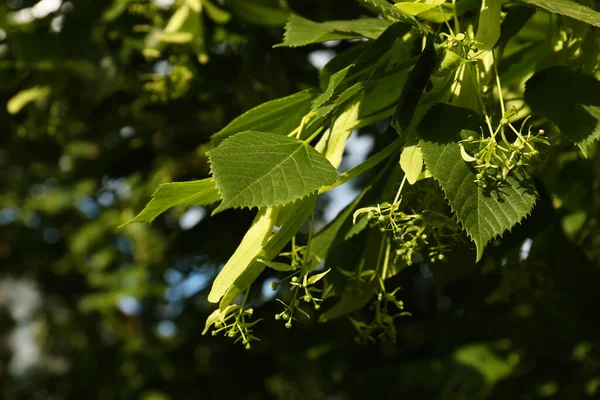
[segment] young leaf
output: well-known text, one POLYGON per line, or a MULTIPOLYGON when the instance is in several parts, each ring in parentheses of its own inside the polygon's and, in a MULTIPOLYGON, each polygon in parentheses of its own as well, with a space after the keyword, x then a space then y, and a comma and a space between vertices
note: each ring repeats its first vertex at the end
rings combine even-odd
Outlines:
POLYGON ((282 98, 266 102, 250 110, 239 116, 218 132, 212 136, 213 145, 217 146, 225 139, 237 133, 249 130, 255 130, 283 134, 288 134, 299 125, 302 119, 311 110, 311 103, 315 97, 315 93, 312 89, 302 91, 282 98))
POLYGON ((476 182, 474 170, 462 158, 459 145, 456 141, 460 140, 460 136, 477 136, 477 132, 469 130, 477 118, 472 111, 445 104, 438 104, 430 109, 417 129, 422 138, 421 143, 424 159, 428 169, 441 186, 453 210, 466 231, 476 244, 478 261, 481 257, 485 246, 492 239, 510 229, 530 213, 537 199, 537 192, 523 181, 519 181, 509 175, 505 183, 495 190, 486 193, 476 182), (445 131, 441 136, 439 131, 445 131))
POLYGON ((423 158, 421 149, 419 145, 415 144, 404 148, 401 154, 400 161, 400 165, 402 169, 405 173, 408 181, 411 185, 412 184, 416 183, 422 170, 423 164, 423 158))
POLYGON ((525 100, 534 113, 540 114, 555 123, 568 138, 579 146, 582 152, 586 157, 590 145, 596 140, 600 139, 600 81, 592 77, 561 66, 557 66, 540 71, 527 81, 525 87, 525 100))
POLYGON ((342 21, 329 21, 320 23, 311 21, 294 14, 292 14, 289 21, 286 25, 283 43, 275 45, 275 47, 283 47, 281 46, 295 47, 332 40, 337 40, 363 37, 371 39, 375 39, 391 24, 387 21, 376 18, 363 18, 354 20, 342 21))
POLYGON ((212 173, 223 201, 215 211, 216 213, 231 207, 251 207, 274 206, 294 201, 310 194, 322 187, 335 183, 338 176, 336 170, 327 159, 313 148, 300 140, 281 135, 271 133, 247 131, 238 134, 224 141, 216 148, 207 153, 210 160, 212 173))
POLYGON ((520 2, 536 6, 544 9, 550 12, 560 14, 595 26, 600 27, 600 13, 591 8, 578 3, 572 0, 519 0, 520 2))
POLYGON ((353 66, 352 64, 333 74, 330 78, 326 90, 317 97, 312 103, 312 109, 319 107, 328 101, 332 96, 335 90, 343 81, 348 72, 353 66))
POLYGON ((214 280, 208 299, 212 303, 218 302, 227 291, 242 274, 250 263, 256 260, 256 256, 262 250, 266 243, 273 234, 273 230, 279 209, 267 207, 259 210, 251 226, 248 230, 237 249, 214 280))
POLYGON ((120 226, 122 227, 135 222, 145 222, 150 223, 159 215, 168 209, 177 205, 207 205, 219 201, 220 197, 215 185, 215 181, 211 178, 197 181, 168 183, 160 185, 145 208, 132 220, 120 226))
POLYGON ((475 39, 478 44, 479 49, 484 50, 490 50, 493 48, 500 37, 500 25, 502 0, 482 0, 477 32, 475 39))

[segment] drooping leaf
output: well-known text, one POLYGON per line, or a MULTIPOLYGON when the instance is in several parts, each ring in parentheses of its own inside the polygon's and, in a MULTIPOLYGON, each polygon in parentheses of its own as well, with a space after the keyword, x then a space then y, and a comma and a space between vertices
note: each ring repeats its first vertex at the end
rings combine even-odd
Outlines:
POLYGON ((330 78, 327 87, 324 92, 319 95, 312 103, 312 108, 316 108, 319 107, 328 101, 332 96, 337 87, 342 83, 348 72, 351 69, 353 65, 350 65, 333 74, 330 78))
POLYGON ((280 228, 277 232, 270 236, 260 249, 257 247, 252 249, 253 257, 248 256, 247 260, 251 260, 248 264, 244 265, 243 271, 227 290, 220 302, 219 309, 223 309, 230 305, 232 301, 255 281, 265 268, 264 260, 271 260, 277 256, 285 246, 297 233, 306 221, 314 209, 316 198, 317 197, 313 195, 285 206, 278 207, 279 211, 276 223, 280 228))
POLYGON ((159 215, 169 209, 177 205, 207 205, 216 202, 220 200, 220 196, 216 187, 215 182, 212 178, 209 178, 197 181, 168 183, 160 185, 145 208, 133 219, 121 226, 136 222, 151 222, 159 215))
POLYGON ((253 222, 236 250, 214 280, 211 290, 208 296, 208 300, 213 303, 219 302, 222 297, 242 274, 247 269, 248 265, 256 260, 257 256, 264 247, 266 243, 273 234, 273 228, 276 221, 279 208, 266 207, 259 210, 253 222))
POLYGON ((596 140, 600 139, 600 81, 592 77, 562 66, 557 66, 540 71, 527 81, 525 87, 525 100, 534 113, 540 114, 555 123, 568 138, 579 146, 582 152, 586 156, 590 145, 596 140))
POLYGON ((315 97, 315 92, 312 90, 306 90, 278 99, 266 102, 240 115, 218 132, 212 136, 212 142, 216 146, 225 139, 233 135, 244 131, 253 130, 283 134, 288 134, 299 125, 303 117, 310 111, 311 103, 315 97))
POLYGON ((591 8, 578 3, 572 0, 518 0, 519 2, 536 6, 553 13, 564 15, 571 18, 585 22, 592 25, 600 27, 600 13, 591 8))
POLYGON ((415 16, 419 14, 427 11, 437 7, 443 4, 447 0, 426 0, 423 2, 415 2, 411 0, 407 1, 402 1, 395 4, 396 8, 405 14, 415 16))
POLYGON ((510 174, 505 183, 495 190, 485 191, 477 184, 474 170, 461 156, 460 148, 457 142, 463 136, 478 136, 477 132, 472 130, 478 119, 477 115, 470 110, 445 104, 439 104, 432 107, 418 127, 424 159, 428 169, 441 186, 452 208, 468 234, 476 244, 478 260, 482 257, 484 246, 491 240, 509 230, 530 213, 537 199, 537 194, 524 176, 521 182, 510 174))
POLYGON ((502 0, 483 0, 481 5, 477 33, 475 39, 480 50, 490 50, 493 48, 500 37, 500 30, 501 10, 502 0))
POLYGON ((366 18, 344 21, 329 21, 320 23, 311 21, 292 13, 289 21, 286 25, 283 42, 274 47, 286 46, 295 47, 332 40, 338 40, 364 37, 362 38, 376 39, 387 27, 391 25, 388 21, 376 18, 366 18))
POLYGON ((421 173, 423 165, 423 157, 421 149, 419 145, 415 144, 404 148, 401 154, 400 161, 400 165, 402 169, 406 174, 407 180, 410 184, 416 183, 421 173))
POLYGON ((297 139, 272 133, 248 131, 237 134, 224 141, 216 148, 208 152, 213 176, 223 200, 215 212, 234 207, 258 207, 279 205, 299 199, 312 193, 322 187, 335 183, 337 179, 337 171, 326 158, 309 145, 297 139))

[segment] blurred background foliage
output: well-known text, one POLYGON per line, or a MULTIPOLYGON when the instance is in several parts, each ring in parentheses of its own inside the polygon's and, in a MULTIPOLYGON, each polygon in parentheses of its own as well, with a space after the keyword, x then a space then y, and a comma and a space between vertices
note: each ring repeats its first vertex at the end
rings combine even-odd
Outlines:
MULTIPOLYGON (((600 396, 600 230, 600 157, 583 158, 575 147, 556 138, 544 156, 546 166, 535 174, 541 198, 530 218, 489 247, 482 263, 474 265, 471 253, 460 263, 430 267, 424 263, 405 270, 395 279, 402 288, 402 299, 413 316, 399 321, 397 344, 356 345, 351 323, 345 318, 323 325, 307 319, 290 330, 269 320, 279 308, 260 287, 251 301, 258 316, 267 318, 255 328, 261 340, 250 352, 222 338, 201 335, 205 318, 214 308, 205 300, 211 280, 236 247, 252 219, 252 211, 229 211, 208 219, 205 208, 173 209, 151 225, 135 224, 119 231, 115 228, 140 211, 160 183, 207 178, 208 138, 234 117, 259 103, 317 85, 319 60, 331 57, 353 43, 315 45, 294 49, 276 48, 291 10, 315 21, 357 18, 367 12, 350 0, 105 0, 1 0, 0 5, 0 122, 3 132, 0 136, 0 399, 126 399, 159 400, 209 398, 264 399, 349 399, 376 398, 445 399, 580 399, 600 396)), ((357 140, 376 136, 377 128, 365 128, 357 140)))

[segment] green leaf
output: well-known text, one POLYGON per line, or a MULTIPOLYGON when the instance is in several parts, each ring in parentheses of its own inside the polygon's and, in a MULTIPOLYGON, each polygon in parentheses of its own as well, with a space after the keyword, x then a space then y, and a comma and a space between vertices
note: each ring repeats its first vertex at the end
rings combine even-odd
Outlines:
POLYGON ((424 159, 428 169, 441 186, 453 210, 466 231, 476 244, 478 261, 481 257, 485 246, 492 239, 510 229, 530 213, 537 199, 537 192, 525 181, 519 181, 509 175, 506 184, 496 190, 486 193, 475 181, 475 171, 462 159, 458 141, 461 136, 478 136, 477 132, 469 129, 476 125, 478 116, 470 110, 445 104, 438 104, 431 108, 418 127, 424 159))
POLYGON ((480 50, 490 50, 493 48, 500 37, 501 10, 502 0, 483 0, 481 5, 477 33, 475 39, 480 50))
POLYGON ((589 7, 580 4, 571 0, 519 0, 520 2, 536 6, 546 10, 550 12, 560 14, 595 26, 600 27, 600 12, 598 12, 589 7))
POLYGON ((313 148, 300 140, 281 135, 271 133, 247 131, 238 134, 224 141, 216 148, 208 152, 213 176, 223 201, 215 212, 234 207, 258 207, 279 205, 299 199, 316 191, 320 188, 335 183, 338 176, 336 170, 327 159, 313 148))
POLYGON ((135 222, 151 222, 159 215, 170 208, 179 205, 207 205, 219 201, 220 197, 215 185, 215 181, 211 178, 197 181, 168 183, 160 185, 145 208, 132 220, 122 225, 122 227, 135 222))
POLYGON ((419 145, 415 144, 404 148, 401 154, 400 161, 400 165, 402 169, 405 173, 408 181, 411 185, 412 184, 416 183, 421 173, 423 165, 423 157, 421 149, 419 145))
POLYGON ((587 156, 588 149, 594 141, 600 139, 600 81, 592 77, 561 66, 557 66, 540 71, 527 81, 525 87, 525 100, 534 113, 542 115, 555 123, 568 138, 579 146, 583 154, 587 156))
POLYGON ((279 1, 253 0, 228 0, 227 2, 230 10, 231 10, 241 19, 257 25, 270 26, 281 26, 286 24, 290 16, 290 11, 285 7, 281 7, 286 3, 279 1))
POLYGON ((332 96, 335 90, 343 81, 345 77, 353 66, 352 64, 335 73, 330 77, 326 90, 317 97, 312 103, 312 109, 319 107, 328 101, 332 96))
POLYGON ((424 2, 415 2, 412 0, 395 3, 395 7, 403 13, 410 15, 415 16, 423 12, 425 12, 445 3, 446 0, 424 0, 424 2))
MULTIPOLYGON (((315 206, 316 196, 311 196, 285 206, 279 207, 278 217, 276 221, 276 225, 281 227, 278 232, 270 236, 266 242, 259 248, 257 247, 253 248, 254 258, 248 257, 245 261, 250 259, 253 260, 244 265, 243 271, 227 290, 225 294, 222 298, 219 307, 223 309, 232 303, 232 301, 252 284, 265 269, 265 264, 257 260, 270 260, 276 257, 284 247, 297 233, 304 224, 313 211, 315 206)), ((249 236, 248 240, 252 240, 249 236)))
POLYGON ((244 272, 250 263, 256 261, 257 256, 264 247, 266 243, 273 235, 273 228, 275 224, 279 208, 266 207, 259 210, 253 222, 236 250, 214 280, 211 290, 208 296, 208 300, 213 303, 219 302, 222 297, 244 272))
POLYGON ((291 47, 295 47, 332 40, 338 40, 365 37, 363 38, 375 39, 391 24, 387 21, 376 18, 366 18, 344 21, 329 21, 320 23, 311 21, 294 14, 292 14, 289 21, 286 25, 283 43, 275 45, 275 47, 287 46, 291 47))
POLYGON ((312 90, 306 90, 282 98, 266 102, 250 110, 239 116, 218 132, 212 136, 212 142, 216 146, 225 139, 240 132, 251 130, 255 130, 280 134, 287 134, 300 125, 302 118, 311 110, 311 102, 315 97, 315 92, 312 90))
POLYGON ((31 88, 23 90, 18 93, 11 98, 7 103, 7 111, 11 114, 16 114, 24 107, 28 104, 35 101, 43 100, 51 94, 51 88, 48 86, 36 86, 31 88))

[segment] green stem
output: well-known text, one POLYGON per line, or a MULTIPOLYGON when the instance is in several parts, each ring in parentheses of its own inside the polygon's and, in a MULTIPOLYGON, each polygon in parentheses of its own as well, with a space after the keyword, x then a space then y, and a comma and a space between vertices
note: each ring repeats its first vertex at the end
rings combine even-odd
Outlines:
POLYGON ((401 147, 404 142, 404 138, 398 138, 386 147, 357 166, 341 174, 335 184, 325 187, 319 190, 318 194, 324 193, 334 188, 343 184, 357 176, 371 169, 391 156, 401 147))

